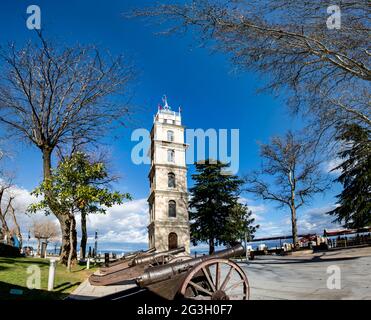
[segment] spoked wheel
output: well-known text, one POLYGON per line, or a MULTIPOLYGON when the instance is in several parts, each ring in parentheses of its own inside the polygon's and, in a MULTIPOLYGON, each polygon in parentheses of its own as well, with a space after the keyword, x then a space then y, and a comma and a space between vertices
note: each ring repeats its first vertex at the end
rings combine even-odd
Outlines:
POLYGON ((188 273, 181 286, 179 291, 180 295, 187 299, 200 300, 248 300, 250 295, 250 289, 247 277, 242 269, 235 263, 226 259, 214 259, 207 261, 205 261, 197 265, 188 273))
POLYGON ((188 255, 182 255, 180 256, 176 256, 170 259, 168 263, 172 263, 188 260, 192 259, 192 257, 188 255))
MULTIPOLYGON (((149 267, 153 267, 162 265, 172 262, 170 263, 177 261, 183 261, 179 259, 177 259, 181 257, 177 257, 171 254, 165 254, 167 255, 162 255, 158 257, 155 257, 153 261, 149 265, 149 267)), ((185 258, 184 259, 185 261, 185 258)))

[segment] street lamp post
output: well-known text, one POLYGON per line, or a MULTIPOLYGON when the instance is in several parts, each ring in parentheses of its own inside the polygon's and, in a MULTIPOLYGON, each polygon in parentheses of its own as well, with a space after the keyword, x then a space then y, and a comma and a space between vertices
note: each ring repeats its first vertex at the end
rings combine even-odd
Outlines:
POLYGON ((94 249, 95 257, 96 259, 97 253, 97 248, 98 234, 96 230, 95 233, 95 245, 94 249))

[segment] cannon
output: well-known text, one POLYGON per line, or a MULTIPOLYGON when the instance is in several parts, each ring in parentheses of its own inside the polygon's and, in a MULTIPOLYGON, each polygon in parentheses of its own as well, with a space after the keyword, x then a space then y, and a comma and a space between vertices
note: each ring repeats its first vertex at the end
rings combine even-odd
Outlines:
POLYGON ((151 248, 145 251, 138 251, 129 253, 125 255, 116 261, 112 262, 106 267, 104 267, 100 268, 99 273, 104 274, 114 272, 128 267, 130 262, 135 258, 143 256, 145 256, 154 252, 156 248, 151 248))
POLYGON ((168 261, 173 259, 175 255, 186 251, 184 247, 180 247, 180 248, 173 249, 168 251, 156 253, 152 255, 143 256, 134 258, 129 264, 129 266, 133 266, 142 264, 161 265, 165 264, 168 261))
POLYGON ((230 257, 243 255, 244 251, 243 245, 238 245, 231 248, 220 251, 212 255, 161 265, 148 269, 141 275, 136 278, 136 284, 140 287, 145 288, 166 299, 171 300, 179 298, 197 300, 248 300, 250 295, 250 289, 247 277, 243 270, 235 263, 229 260, 230 257))
MULTIPOLYGON (((155 253, 156 252, 133 255, 126 258, 119 264, 117 264, 111 267, 101 269, 99 274, 94 274, 89 277, 89 281, 91 285, 98 286, 116 285, 133 283, 137 277, 144 273, 148 269, 155 266, 164 265, 175 259, 179 259, 174 255, 184 252, 186 248, 182 247, 166 251, 155 253)), ((184 257, 185 259, 189 257, 184 257)))

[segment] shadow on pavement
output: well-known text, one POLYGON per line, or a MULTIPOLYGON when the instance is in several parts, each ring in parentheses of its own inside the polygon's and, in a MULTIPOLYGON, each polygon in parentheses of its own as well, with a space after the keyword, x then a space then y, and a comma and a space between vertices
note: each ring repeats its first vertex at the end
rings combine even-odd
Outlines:
POLYGON ((249 263, 253 265, 254 264, 268 264, 272 265, 277 264, 287 264, 308 263, 315 263, 340 261, 355 260, 360 258, 362 257, 345 257, 331 258, 327 258, 323 259, 322 256, 316 256, 309 259, 289 258, 285 258, 278 260, 273 260, 257 259, 249 263))

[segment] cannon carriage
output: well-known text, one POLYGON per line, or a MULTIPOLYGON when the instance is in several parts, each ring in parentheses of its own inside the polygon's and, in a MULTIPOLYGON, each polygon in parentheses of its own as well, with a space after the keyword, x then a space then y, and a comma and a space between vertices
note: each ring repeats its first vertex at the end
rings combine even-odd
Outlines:
MULTIPOLYGON (((149 268, 166 264, 172 261, 179 261, 179 257, 175 255, 185 252, 185 247, 179 248, 157 253, 152 250, 148 251, 136 252, 123 257, 124 258, 106 267, 104 267, 99 270, 99 274, 95 273, 89 277, 89 284, 96 286, 100 286, 117 285, 133 283, 135 279, 144 273, 149 268)), ((184 259, 191 258, 184 255, 184 259)))
POLYGON ((148 269, 139 277, 135 280, 138 286, 147 289, 164 298, 170 300, 179 299, 206 300, 248 300, 250 293, 249 283, 245 273, 237 264, 228 258, 244 254, 244 248, 241 244, 234 247, 223 250, 211 255, 191 259, 184 261, 180 261, 148 269))
POLYGON ((152 253, 154 253, 155 249, 151 248, 145 251, 139 251, 133 252, 126 254, 119 259, 113 262, 109 263, 105 267, 101 267, 99 270, 100 274, 105 274, 120 270, 128 267, 130 262, 137 257, 146 256, 152 253))
MULTIPOLYGON (((184 252, 184 248, 172 250, 166 252, 142 254, 122 263, 127 266, 120 270, 110 272, 109 267, 104 275, 92 275, 89 280, 92 285, 113 285, 131 283, 141 290, 144 288, 162 298, 169 300, 183 299, 198 300, 248 300, 250 296, 250 289, 247 277, 241 267, 229 258, 240 256, 244 253, 244 248, 241 244, 209 255, 193 258, 187 255, 179 255, 184 252)), ((110 268, 116 268, 120 265, 115 265, 110 268)))

